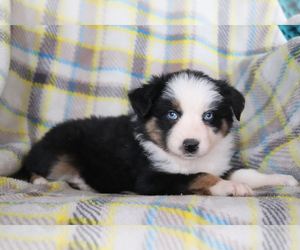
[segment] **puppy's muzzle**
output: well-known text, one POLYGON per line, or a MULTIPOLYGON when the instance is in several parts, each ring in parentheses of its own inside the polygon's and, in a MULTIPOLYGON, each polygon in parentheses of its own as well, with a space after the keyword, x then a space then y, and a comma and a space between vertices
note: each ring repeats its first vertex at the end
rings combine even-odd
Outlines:
POLYGON ((199 148, 199 141, 195 139, 185 139, 183 142, 183 147, 185 151, 185 152, 190 153, 195 153, 199 148))

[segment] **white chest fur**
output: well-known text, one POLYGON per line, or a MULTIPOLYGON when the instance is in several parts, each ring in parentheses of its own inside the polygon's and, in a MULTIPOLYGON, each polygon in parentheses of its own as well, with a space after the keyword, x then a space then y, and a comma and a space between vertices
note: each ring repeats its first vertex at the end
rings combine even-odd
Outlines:
POLYGON ((231 168, 229 164, 230 158, 232 155, 232 137, 230 134, 224 138, 212 149, 204 156, 193 159, 183 159, 177 156, 170 154, 163 150, 151 141, 143 141, 141 135, 137 135, 137 139, 139 140, 141 145, 148 154, 149 152, 149 157, 153 164, 156 169, 160 171, 171 173, 191 174, 196 173, 203 172, 212 174, 216 176, 220 176, 224 173, 231 168))

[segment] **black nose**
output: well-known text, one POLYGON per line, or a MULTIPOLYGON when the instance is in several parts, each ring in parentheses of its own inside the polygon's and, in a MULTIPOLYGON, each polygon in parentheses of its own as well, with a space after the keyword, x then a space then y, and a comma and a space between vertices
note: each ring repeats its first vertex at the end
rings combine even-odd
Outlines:
POLYGON ((194 139, 187 139, 185 140, 184 140, 183 144, 185 151, 190 152, 188 153, 193 153, 197 151, 199 147, 199 141, 194 139))

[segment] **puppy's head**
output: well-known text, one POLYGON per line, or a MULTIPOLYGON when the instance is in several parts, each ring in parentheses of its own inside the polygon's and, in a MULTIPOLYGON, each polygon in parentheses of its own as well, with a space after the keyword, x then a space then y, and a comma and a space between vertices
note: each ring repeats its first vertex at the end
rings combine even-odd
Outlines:
POLYGON ((154 76, 150 79, 149 83, 133 91, 128 95, 133 108, 138 118, 138 123, 141 125, 145 139, 150 140, 169 153, 184 159, 191 159, 205 155, 229 133, 232 126, 234 116, 239 120, 244 107, 245 100, 241 93, 231 86, 226 81, 220 80, 215 80, 198 71, 186 70, 159 76, 154 76))

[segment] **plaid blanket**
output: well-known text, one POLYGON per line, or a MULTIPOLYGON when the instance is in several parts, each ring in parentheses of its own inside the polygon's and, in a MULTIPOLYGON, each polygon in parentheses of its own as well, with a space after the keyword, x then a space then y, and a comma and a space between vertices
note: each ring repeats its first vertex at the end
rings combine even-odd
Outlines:
MULTIPOLYGON (((126 114, 131 110, 126 95, 128 91, 139 86, 153 74, 189 68, 203 71, 215 78, 226 78, 246 96, 246 108, 240 123, 232 129, 236 139, 236 148, 232 160, 233 165, 246 165, 262 172, 291 174, 300 181, 299 126, 300 37, 295 38, 287 42, 277 26, 196 26, 191 25, 131 26, 118 25, 110 26, 50 25, 55 24, 90 24, 96 20, 103 24, 104 15, 95 16, 91 9, 107 13, 116 2, 121 3, 122 14, 129 13, 126 20, 132 25, 134 19, 145 24, 160 23, 165 24, 211 22, 226 24, 245 23, 279 24, 286 21, 277 1, 227 1, 211 2, 214 11, 210 12, 197 7, 198 1, 190 1, 194 4, 193 13, 182 7, 182 1, 175 1, 166 13, 162 11, 158 1, 95 1, 72 1, 72 8, 68 8, 67 1, 35 1, 11 0, 11 5, 0 3, 7 11, 0 12, 0 21, 7 22, 10 16, 12 24, 51 24, 46 26, 36 25, 0 26, 0 49, 1 53, 0 70, 0 176, 0 219, 0 225, 36 225, 30 229, 25 226, 15 228, 0 226, 0 242, 4 249, 54 249, 95 249, 99 246, 109 249, 130 247, 134 249, 187 249, 191 248, 224 249, 286 249, 297 248, 299 229, 289 225, 299 225, 300 188, 284 186, 256 188, 254 197, 156 196, 146 196, 93 193, 71 189, 66 183, 57 182, 41 185, 35 185, 8 177, 19 170, 23 156, 36 141, 55 124, 72 118, 87 117, 92 114, 104 116, 126 114), (247 4, 247 13, 238 17, 232 14, 247 4), (66 225, 86 225, 78 227, 41 227, 37 225, 66 225), (230 231, 222 225, 239 225, 230 231), (108 225, 107 227, 95 228, 88 225, 108 225), (196 225, 220 225, 213 228, 196 225), (269 231, 265 225, 277 225, 269 231), (264 225, 246 228, 241 225, 264 225), (210 19, 212 13, 222 13, 210 19), (139 225, 129 229, 125 225, 139 225), (150 227, 141 225, 155 225, 150 227)), ((108 18, 106 23, 113 24, 108 18)))
POLYGON ((277 0, 190 0, 154 0, 150 1, 146 0, 55 0, 10 0, 11 4, 11 23, 31 25, 37 24, 64 25, 74 24, 85 25, 117 25, 121 24, 126 25, 176 25, 180 24, 189 25, 264 25, 284 24, 287 20, 280 5, 277 0))
MULTIPOLYGON (((270 114, 277 117, 281 105, 274 106, 278 98, 268 98, 270 104, 266 110, 264 101, 275 89, 282 77, 280 67, 285 65, 283 52, 289 55, 290 51, 267 54, 286 41, 277 26, 221 26, 217 28, 213 26, 99 26, 11 26, 11 53, 10 66, 4 90, 0 98, 0 147, 1 151, 0 174, 6 176, 15 173, 19 168, 23 156, 36 141, 55 124, 72 118, 87 117, 93 114, 102 116, 126 114, 130 109, 127 98, 128 90, 135 88, 152 75, 188 68, 202 70, 213 77, 227 79, 246 95, 247 102, 246 111, 243 116, 240 131, 243 138, 241 152, 235 155, 244 157, 243 161, 250 166, 248 157, 257 158, 253 153, 249 154, 247 150, 260 149, 266 143, 260 142, 260 134, 254 126, 261 127, 262 133, 267 130, 261 125, 266 120, 271 122, 270 126, 280 125, 270 114), (271 79, 270 76, 261 76, 262 72, 267 72, 263 67, 267 68, 274 59, 278 62, 278 74, 271 79), (253 72, 253 68, 263 69, 253 72), (257 99, 261 99, 261 103, 257 103, 257 99), (260 79, 253 82, 255 77, 260 79), (253 84, 259 86, 254 89, 253 84)), ((284 84, 290 84, 296 88, 294 82, 289 81, 284 84)), ((293 67, 285 67, 287 71, 292 71, 293 67)), ((286 44, 280 50, 288 49, 286 44)), ((295 92, 291 86, 288 90, 295 92)), ((290 92, 285 95, 288 98, 290 92)), ((295 64, 294 60, 290 63, 295 64)))
POLYGON ((15 227, 0 226, 0 240, 2 249, 103 249, 229 249, 292 249, 300 243, 296 239, 300 232, 299 227, 287 226, 300 224, 300 212, 298 208, 300 204, 300 199, 299 189, 294 187, 278 187, 274 189, 269 186, 256 191, 256 197, 241 198, 237 197, 168 196, 149 196, 96 194, 72 189, 64 182, 55 182, 45 185, 34 185, 21 181, 3 177, 0 182, 0 199, 1 203, 0 218, 1 224, 9 225, 13 224, 40 225, 85 225, 78 227, 43 227, 33 226, 29 228, 25 226, 15 227), (246 227, 242 225, 276 225, 271 228, 254 226, 246 227), (239 225, 232 228, 228 230, 229 225, 239 225), (291 199, 290 194, 298 198, 291 199), (127 225, 136 225, 129 229, 127 225), (220 225, 212 227, 208 225, 220 225))

